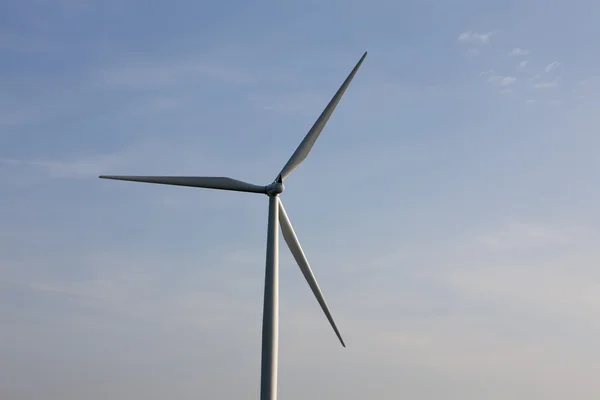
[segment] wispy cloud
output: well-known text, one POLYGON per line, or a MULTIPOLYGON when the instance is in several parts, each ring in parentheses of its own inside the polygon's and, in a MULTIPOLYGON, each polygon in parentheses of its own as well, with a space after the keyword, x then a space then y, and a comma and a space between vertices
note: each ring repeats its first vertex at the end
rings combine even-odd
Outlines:
MULTIPOLYGON (((191 166, 198 167, 199 163, 197 159, 201 155, 202 161, 208 163, 213 157, 200 144, 194 141, 175 142, 169 139, 155 138, 149 138, 131 144, 118 151, 81 155, 74 157, 40 157, 28 159, 4 158, 0 160, 0 166, 4 167, 2 171, 6 179, 5 183, 9 182, 12 177, 16 179, 21 176, 38 177, 42 179, 65 179, 72 180, 94 178, 101 174, 108 174, 112 172, 144 168, 152 170, 157 168, 162 171, 187 169, 191 166)), ((218 161, 214 159, 213 164, 218 161)))
MULTIPOLYGON (((235 261, 226 260, 227 253, 218 257, 219 264, 229 267, 203 274, 204 283, 198 282, 198 274, 189 273, 187 280, 196 281, 196 285, 181 285, 178 291, 172 291, 165 285, 164 266, 172 262, 162 258, 157 254, 150 257, 128 255, 121 253, 110 254, 102 253, 81 255, 75 252, 84 268, 82 272, 84 278, 48 276, 44 274, 12 267, 6 262, 0 261, 0 270, 4 266, 3 276, 0 283, 10 284, 34 297, 50 303, 70 302, 85 314, 71 313, 71 317, 76 320, 84 319, 86 314, 95 315, 99 310, 109 319, 125 317, 134 323, 153 318, 171 324, 193 326, 197 328, 212 328, 227 321, 225 309, 234 306, 239 309, 245 305, 234 297, 224 295, 228 290, 240 292, 248 291, 248 284, 243 274, 238 274, 233 280, 231 270, 237 266, 235 261), (207 282, 221 282, 221 294, 211 291, 207 282), (224 308, 221 313, 215 313, 210 310, 216 301, 224 308)), ((189 261, 177 259, 178 268, 185 268, 189 261)))
POLYGON ((507 76, 493 75, 488 78, 488 81, 499 86, 508 86, 514 84, 517 80, 517 78, 513 76, 507 76))
MULTIPOLYGON (((529 83, 529 88, 538 89, 549 89, 558 87, 561 77, 556 75, 551 78, 542 79, 542 74, 537 74, 529 77, 522 76, 524 71, 532 71, 530 59, 524 59, 516 64, 515 68, 515 72, 519 78, 512 75, 504 75, 502 69, 497 70, 493 68, 480 72, 480 76, 486 77, 487 82, 499 87, 499 93, 504 94, 513 93, 513 90, 508 88, 516 84, 519 79, 529 83)), ((494 32, 487 34, 482 34, 472 31, 462 32, 458 40, 464 43, 478 43, 482 44, 489 43, 490 37, 494 32)), ((513 47, 507 54, 512 57, 523 57, 531 55, 531 50, 520 47, 513 47)), ((562 65, 557 60, 547 64, 543 67, 543 71, 547 74, 553 72, 562 65)), ((538 101, 535 99, 522 97, 520 92, 518 97, 520 101, 530 105, 538 101)), ((555 105, 564 104, 564 99, 554 99, 543 102, 549 104, 555 105)), ((572 92, 581 95, 576 88, 572 92)), ((585 86, 585 83, 579 86, 585 86)), ((477 51, 477 48, 472 49, 477 51)))
POLYGON ((559 81, 558 80, 555 80, 546 82, 541 82, 534 84, 534 88, 541 89, 554 88, 558 86, 559 85, 559 81))
POLYGON ((476 240, 495 249, 511 249, 534 246, 539 246, 552 245, 565 242, 566 238, 560 231, 545 226, 522 222, 517 220, 512 219, 507 222, 503 228, 493 232, 477 236, 476 240))
POLYGON ((598 85, 600 83, 600 79, 597 77, 591 77, 579 81, 579 84, 580 86, 589 87, 598 85))
POLYGON ((509 53, 510 56, 525 56, 530 54, 530 51, 525 49, 519 48, 513 48, 509 53))
POLYGON ((488 44, 491 38, 495 33, 494 31, 485 33, 480 33, 472 31, 467 31, 459 34, 458 40, 463 43, 471 43, 488 44))
MULTIPOLYGON (((547 256, 532 252, 529 257, 510 258, 509 253, 517 250, 513 245, 496 249, 505 253, 500 261, 484 270, 460 267, 452 268, 439 278, 465 294, 470 291, 473 295, 484 294, 503 304, 517 306, 526 314, 532 314, 552 319, 559 315, 571 323, 590 328, 600 327, 600 320, 597 316, 600 309, 600 297, 597 292, 599 275, 597 271, 593 271, 593 267, 600 258, 598 253, 588 248, 584 250, 564 246, 557 249, 556 237, 526 236, 525 239, 528 246, 535 246, 539 249, 545 249, 553 255, 547 256)), ((514 243, 519 239, 513 238, 508 241, 514 243)), ((524 246, 519 243, 519 249, 524 246)))
POLYGON ((139 89, 159 88, 167 86, 195 84, 204 80, 218 80, 229 84, 246 85, 254 81, 250 74, 240 66, 208 60, 176 60, 167 62, 151 61, 127 63, 122 66, 118 66, 102 69, 97 74, 97 85, 112 87, 125 87, 139 89))
POLYGON ((561 64, 557 61, 554 61, 545 66, 544 70, 546 71, 544 72, 550 72, 558 68, 561 64))
POLYGON ((70 162, 49 160, 26 160, 0 159, 0 164, 18 168, 22 174, 24 172, 21 168, 33 168, 47 175, 51 178, 88 178, 100 174, 105 173, 115 166, 122 164, 121 157, 114 155, 103 155, 87 158, 77 159, 70 162))
POLYGON ((479 252, 495 259, 485 270, 458 264, 447 271, 442 279, 449 283, 458 285, 463 289, 472 290, 491 295, 498 296, 500 301, 518 304, 534 312, 540 310, 550 314, 557 312, 567 316, 582 317, 581 322, 594 324, 600 327, 600 321, 596 314, 600 307, 600 297, 594 294, 597 285, 598 271, 592 271, 593 266, 600 255, 595 249, 593 242, 589 242, 589 232, 581 227, 525 222, 512 219, 487 233, 474 236, 475 242, 468 241, 463 245, 470 246, 474 254, 479 252), (580 276, 594 277, 591 281, 587 281, 580 276))

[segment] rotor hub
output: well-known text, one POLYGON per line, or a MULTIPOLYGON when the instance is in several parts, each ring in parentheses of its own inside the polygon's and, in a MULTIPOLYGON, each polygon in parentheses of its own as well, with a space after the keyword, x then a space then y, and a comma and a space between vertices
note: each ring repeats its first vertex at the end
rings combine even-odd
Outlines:
POLYGON ((276 196, 280 194, 284 191, 285 188, 282 182, 274 182, 267 186, 266 187, 266 194, 269 196, 276 196))

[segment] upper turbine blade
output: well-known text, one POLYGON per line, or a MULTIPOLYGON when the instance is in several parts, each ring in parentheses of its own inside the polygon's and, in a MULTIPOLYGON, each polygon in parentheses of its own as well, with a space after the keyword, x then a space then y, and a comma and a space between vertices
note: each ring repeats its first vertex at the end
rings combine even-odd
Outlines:
POLYGON ((265 194, 266 190, 264 186, 260 186, 226 177, 191 177, 169 176, 109 176, 103 175, 99 177, 105 179, 109 179, 140 182, 195 187, 245 192, 260 193, 265 194))
POLYGON ((308 155, 314 144, 341 98, 367 55, 367 52, 365 52, 344 82, 330 101, 329 103, 310 130, 281 171, 277 179, 281 181, 287 177, 308 155))
POLYGON ((331 325, 342 345, 342 346, 346 347, 344 342, 338 329, 329 310, 325 300, 317 282, 304 253, 295 233, 281 201, 278 196, 279 206, 279 216, 280 224, 283 236, 293 256, 297 262, 303 274, 331 325))

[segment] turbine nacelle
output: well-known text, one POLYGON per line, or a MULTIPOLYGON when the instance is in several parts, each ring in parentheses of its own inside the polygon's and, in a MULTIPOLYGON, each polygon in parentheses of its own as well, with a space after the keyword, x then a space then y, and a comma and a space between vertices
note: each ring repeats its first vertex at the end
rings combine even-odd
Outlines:
POLYGON ((265 191, 268 196, 277 196, 283 192, 285 188, 285 187, 281 181, 275 181, 265 187, 265 191))

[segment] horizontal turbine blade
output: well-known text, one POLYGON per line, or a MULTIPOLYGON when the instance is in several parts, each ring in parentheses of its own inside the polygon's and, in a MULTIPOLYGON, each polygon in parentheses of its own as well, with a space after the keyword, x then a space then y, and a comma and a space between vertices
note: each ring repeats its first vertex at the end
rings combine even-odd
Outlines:
POLYGON ((321 307, 342 345, 342 346, 346 347, 344 342, 338 329, 329 310, 323 295, 295 233, 281 201, 278 197, 279 204, 279 216, 280 224, 283 236, 288 246, 300 269, 308 283, 321 307))
POLYGON ((140 182, 148 183, 172 185, 205 188, 245 192, 260 193, 265 194, 266 190, 264 186, 256 185, 226 177, 197 177, 163 176, 121 176, 103 175, 98 178, 107 179, 140 182))
POLYGON ((277 179, 282 181, 284 179, 306 158, 337 105, 367 55, 366 51, 331 100, 291 157, 281 171, 277 179))

